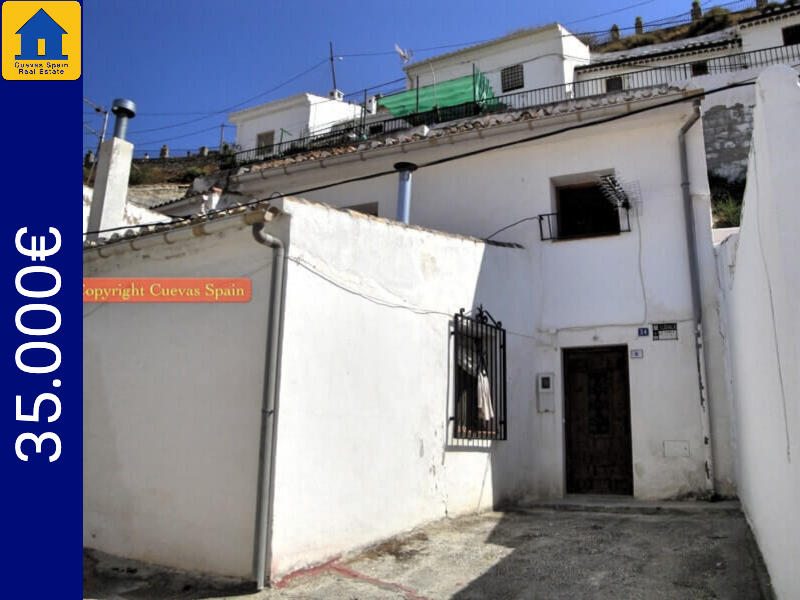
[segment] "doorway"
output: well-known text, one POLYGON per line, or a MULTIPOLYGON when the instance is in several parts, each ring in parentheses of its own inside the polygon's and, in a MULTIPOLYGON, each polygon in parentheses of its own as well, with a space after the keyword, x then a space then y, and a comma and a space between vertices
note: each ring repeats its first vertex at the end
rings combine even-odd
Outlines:
POLYGON ((609 494, 632 495, 633 488, 630 407, 627 346, 610 346, 563 349, 563 358, 565 411, 566 489, 567 494, 609 494))

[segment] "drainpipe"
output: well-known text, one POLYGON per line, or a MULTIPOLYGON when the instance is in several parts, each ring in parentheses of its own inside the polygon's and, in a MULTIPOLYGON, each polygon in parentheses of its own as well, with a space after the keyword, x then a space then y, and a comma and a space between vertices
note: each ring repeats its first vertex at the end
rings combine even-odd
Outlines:
POLYGON ((686 134, 700 118, 700 105, 696 100, 692 117, 681 127, 679 136, 681 179, 686 226, 687 247, 689 259, 694 325, 695 344, 700 398, 700 412, 705 460, 706 490, 712 497, 715 493, 713 455, 711 442, 710 419, 707 389, 707 376, 704 352, 704 343, 702 329, 702 307, 700 286, 699 263, 696 246, 696 227, 691 195, 686 140, 686 134))
POLYGON ((407 162, 399 162, 394 164, 394 168, 399 172, 398 195, 397 206, 397 220, 409 225, 412 181, 412 172, 418 168, 415 164, 407 162))
POLYGON ((285 279, 284 272, 285 247, 282 241, 266 232, 264 223, 255 223, 252 228, 253 237, 257 242, 275 250, 272 269, 264 383, 260 439, 254 555, 254 577, 259 591, 265 587, 266 571, 271 560, 272 504, 273 493, 276 435, 277 431, 278 385, 277 381, 280 331, 283 312, 282 302, 285 279))

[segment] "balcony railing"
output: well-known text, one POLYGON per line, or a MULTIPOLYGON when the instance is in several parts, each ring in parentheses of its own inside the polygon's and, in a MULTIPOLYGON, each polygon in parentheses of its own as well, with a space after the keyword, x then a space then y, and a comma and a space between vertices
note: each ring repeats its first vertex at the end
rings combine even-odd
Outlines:
POLYGON ((609 93, 647 88, 684 81, 696 76, 717 74, 784 63, 796 66, 800 63, 800 44, 770 48, 624 73, 616 74, 503 95, 486 100, 438 108, 401 117, 392 117, 376 121, 369 121, 364 117, 340 124, 333 130, 324 133, 282 142, 278 144, 241 151, 235 154, 236 162, 242 164, 289 156, 304 152, 358 144, 366 140, 423 125, 429 126, 470 117, 533 108, 563 101, 601 96, 609 93))
POLYGON ((565 240, 616 235, 631 231, 630 211, 628 207, 618 206, 613 209, 618 213, 619 221, 619 227, 604 224, 600 225, 593 223, 588 223, 581 227, 564 227, 559 225, 559 213, 547 213, 538 216, 540 235, 541 241, 554 240, 565 240))

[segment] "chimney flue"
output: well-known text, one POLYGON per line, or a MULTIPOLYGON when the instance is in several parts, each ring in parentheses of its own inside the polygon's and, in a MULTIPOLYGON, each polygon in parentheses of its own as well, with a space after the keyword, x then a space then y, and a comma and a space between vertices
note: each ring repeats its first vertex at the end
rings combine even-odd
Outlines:
POLYGON ((127 99, 114 99, 111 110, 116 117, 114 135, 101 143, 97 159, 97 167, 86 235, 88 240, 95 241, 100 240, 100 232, 104 232, 102 237, 109 237, 112 229, 126 225, 125 209, 134 147, 132 143, 125 140, 128 120, 135 115, 136 108, 134 103, 127 99))
POLYGON ((399 174, 398 187, 397 214, 397 220, 407 224, 410 222, 410 211, 412 178, 412 173, 417 169, 417 165, 409 162, 399 162, 393 165, 399 174))
POLYGON ((133 101, 122 98, 118 98, 113 101, 111 111, 116 117, 114 133, 114 137, 125 140, 127 130, 128 120, 136 115, 136 107, 133 101))

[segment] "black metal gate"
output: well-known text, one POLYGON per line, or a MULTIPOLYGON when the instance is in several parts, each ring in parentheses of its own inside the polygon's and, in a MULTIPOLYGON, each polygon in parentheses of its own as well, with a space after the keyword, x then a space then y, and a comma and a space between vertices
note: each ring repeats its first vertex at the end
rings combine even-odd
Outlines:
POLYGON ((480 440, 507 440, 506 385, 506 332, 501 322, 495 321, 491 314, 481 306, 476 309, 474 316, 466 315, 464 309, 454 315, 453 323, 454 349, 454 388, 455 394, 454 413, 450 418, 454 425, 453 436, 457 439, 480 440))

